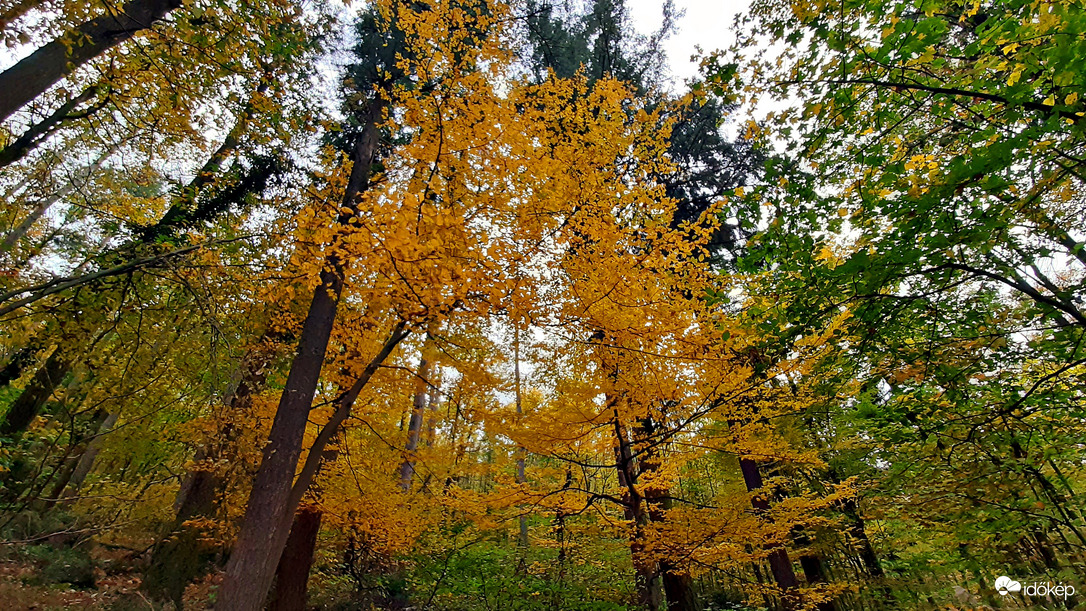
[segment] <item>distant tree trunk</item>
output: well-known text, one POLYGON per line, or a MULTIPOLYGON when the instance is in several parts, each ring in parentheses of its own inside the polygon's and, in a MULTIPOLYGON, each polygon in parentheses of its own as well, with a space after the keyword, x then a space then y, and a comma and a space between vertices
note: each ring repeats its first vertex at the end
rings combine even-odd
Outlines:
POLYGON ((218 474, 210 466, 189 472, 184 492, 180 499, 177 514, 169 534, 153 548, 150 566, 144 573, 144 580, 140 587, 153 598, 171 600, 181 610, 184 591, 190 582, 201 572, 204 550, 201 541, 203 529, 187 524, 189 520, 213 516, 222 482, 218 474))
MULTIPOLYGON (((826 572, 822 557, 814 551, 809 551, 799 556, 799 560, 806 582, 810 585, 828 583, 826 572)), ((812 543, 806 533, 798 531, 795 538, 797 545, 805 548, 812 543)), ((818 602, 817 611, 837 611, 837 607, 833 600, 818 602)))
POLYGON ((5 236, 0 244, 0 251, 10 251, 22 238, 26 236, 41 217, 45 215, 52 206, 79 188, 86 187, 86 183, 97 169, 111 156, 116 152, 119 146, 115 145, 103 152, 93 164, 79 171, 80 176, 78 180, 74 179, 53 194, 39 201, 32 211, 25 217, 5 236))
POLYGON ((101 409, 92 420, 86 434, 78 443, 79 448, 65 461, 65 465, 44 505, 45 509, 49 509, 58 503, 75 496, 92 467, 101 445, 101 437, 114 426, 119 416, 118 412, 108 413, 101 409))
POLYGON ((103 15, 84 23, 71 32, 64 34, 48 43, 0 74, 0 121, 5 120, 22 107, 36 98, 84 64, 162 19, 169 12, 181 6, 181 0, 130 0, 115 13, 103 15))
POLYGON ((427 403, 427 395, 431 370, 431 363, 428 359, 428 354, 432 347, 432 338, 428 335, 423 347, 414 382, 414 391, 412 409, 408 427, 408 437, 405 447, 405 457, 399 468, 400 488, 405 493, 410 491, 416 462, 415 452, 417 451, 427 403))
MULTIPOLYGON (((519 326, 515 328, 514 351, 515 404, 518 425, 523 414, 520 364, 520 331, 519 326)), ((521 447, 517 450, 516 473, 516 483, 521 484, 527 483, 525 449, 521 447)), ((527 548, 530 542, 529 537, 528 519, 527 515, 520 515, 519 520, 519 533, 518 544, 523 548, 527 548)))
POLYGON ((272 611, 306 611, 308 577, 312 566, 316 544, 322 518, 322 512, 317 506, 306 505, 297 510, 285 548, 277 567, 274 599, 268 610, 272 611))
MULTIPOLYGON (((292 362, 248 503, 239 536, 226 568, 226 574, 215 608, 225 611, 258 611, 264 603, 288 535, 287 521, 292 513, 292 486, 302 449, 304 435, 335 318, 344 279, 344 265, 332 244, 300 334, 297 352, 292 362)), ((358 195, 368 188, 371 168, 378 146, 378 125, 384 105, 373 100, 369 107, 362 134, 357 140, 352 156, 353 165, 337 223, 346 226, 356 208, 358 195)))
POLYGON ((62 349, 58 346, 38 370, 23 391, 11 404, 0 426, 0 435, 8 436, 20 434, 25 431, 63 379, 70 370, 70 363, 62 354, 62 349))
MULTIPOLYGON (((787 610, 799 608, 798 591, 798 581, 787 552, 783 547, 776 547, 771 550, 767 558, 775 582, 782 592, 782 606, 787 610)), ((741 458, 740 465, 742 473, 748 492, 753 492, 763 488, 763 481, 756 462, 748 458, 741 458)), ((763 513, 769 510, 769 501, 764 494, 755 494, 752 498, 752 506, 756 512, 763 513)))

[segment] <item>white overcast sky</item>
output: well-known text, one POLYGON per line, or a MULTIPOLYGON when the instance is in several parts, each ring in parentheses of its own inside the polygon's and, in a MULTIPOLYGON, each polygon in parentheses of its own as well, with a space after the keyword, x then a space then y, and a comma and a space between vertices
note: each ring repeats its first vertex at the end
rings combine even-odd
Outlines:
MULTIPOLYGON (((697 75, 697 66, 689 60, 699 45, 705 52, 728 47, 735 38, 730 29, 735 14, 747 10, 748 0, 674 0, 677 9, 686 13, 678 22, 678 30, 665 45, 672 72, 677 83, 697 75)), ((662 22, 662 2, 658 0, 626 0, 637 30, 647 34, 659 28, 662 22)))

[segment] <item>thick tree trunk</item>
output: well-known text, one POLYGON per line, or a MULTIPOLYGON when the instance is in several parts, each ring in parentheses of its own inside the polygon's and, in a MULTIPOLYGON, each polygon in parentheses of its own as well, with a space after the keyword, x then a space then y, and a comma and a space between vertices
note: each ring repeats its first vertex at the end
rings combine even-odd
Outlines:
POLYGON ((319 533, 322 516, 321 510, 315 506, 307 505, 300 508, 295 515, 285 549, 280 559, 276 573, 275 595, 272 603, 269 607, 270 611, 306 611, 307 587, 309 573, 312 566, 317 539, 319 533))
POLYGON ((20 434, 25 431, 60 383, 70 370, 70 363, 63 357, 61 348, 57 347, 45 362, 38 370, 25 389, 12 403, 0 426, 0 435, 8 436, 20 434))
POLYGON ((431 370, 431 364, 427 357, 429 352, 432 348, 432 339, 428 336, 424 344, 415 378, 415 384, 411 414, 408 427, 408 438, 405 445, 405 457, 400 466, 399 475, 401 490, 406 493, 410 491, 415 468, 416 459, 415 454, 418 448, 423 421, 427 404, 427 395, 431 370))
POLYGON ((83 23, 72 32, 64 34, 41 48, 0 74, 0 121, 5 120, 22 107, 35 99, 65 77, 84 64, 162 19, 167 13, 181 6, 181 0, 130 0, 117 13, 104 15, 83 23))
MULTIPOLYGON (((771 550, 767 558, 775 582, 782 592, 782 606, 787 610, 795 609, 799 607, 798 592, 798 582, 787 551, 782 547, 776 547, 771 550)), ((763 481, 756 462, 748 458, 741 458, 740 465, 742 473, 748 492, 752 492, 763 488, 763 481)), ((752 506, 756 512, 763 513, 769 510, 769 501, 764 494, 755 494, 752 498, 752 506)))
MULTIPOLYGON (((238 540, 226 568, 226 575, 215 607, 224 611, 259 611, 265 600, 289 532, 285 523, 292 514, 292 485, 301 452, 304 434, 330 337, 343 284, 344 267, 332 243, 323 269, 299 338, 299 345, 288 375, 248 503, 238 540)), ((358 139, 352 156, 353 166, 342 203, 344 210, 336 221, 346 226, 355 209, 358 195, 367 188, 378 142, 377 126, 383 106, 376 102, 371 102, 363 133, 358 139)))

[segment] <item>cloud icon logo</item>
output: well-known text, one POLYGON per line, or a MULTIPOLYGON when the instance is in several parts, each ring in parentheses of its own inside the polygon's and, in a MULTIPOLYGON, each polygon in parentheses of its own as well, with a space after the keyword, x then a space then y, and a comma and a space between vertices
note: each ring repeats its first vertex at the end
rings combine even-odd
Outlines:
POLYGON ((1006 595, 1011 592, 1019 592, 1022 587, 1020 583, 1006 576, 999 576, 995 582, 995 589, 998 591, 1000 595, 1006 595))

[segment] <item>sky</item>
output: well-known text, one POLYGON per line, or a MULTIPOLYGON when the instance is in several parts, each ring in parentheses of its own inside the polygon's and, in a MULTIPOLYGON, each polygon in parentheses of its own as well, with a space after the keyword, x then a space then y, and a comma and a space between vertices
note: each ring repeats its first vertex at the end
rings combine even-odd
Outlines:
MULTIPOLYGON (((697 66, 689 60, 698 45, 706 52, 726 47, 735 39, 730 30, 734 15, 746 9, 749 0, 674 0, 677 9, 686 13, 678 22, 678 32, 664 44, 674 78, 680 83, 697 75, 697 66)), ((640 32, 647 34, 659 28, 662 22, 662 0, 626 0, 635 25, 640 32)))

